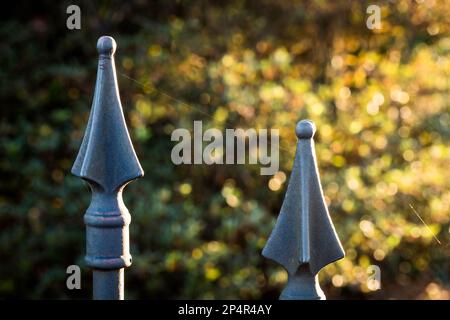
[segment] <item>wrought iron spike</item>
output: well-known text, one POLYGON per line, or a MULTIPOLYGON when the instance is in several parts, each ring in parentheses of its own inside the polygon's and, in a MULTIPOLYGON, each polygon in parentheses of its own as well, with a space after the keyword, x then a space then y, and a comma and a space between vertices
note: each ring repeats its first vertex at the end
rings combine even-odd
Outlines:
POLYGON ((93 268, 94 299, 124 299, 123 277, 124 268, 131 265, 131 256, 129 252, 129 225, 131 217, 123 202, 122 195, 123 188, 132 180, 142 177, 144 173, 136 156, 126 125, 120 100, 116 75, 114 59, 114 53, 116 49, 116 42, 112 37, 104 36, 97 41, 97 48, 99 55, 98 69, 93 103, 85 134, 78 155, 72 168, 72 173, 84 179, 89 183, 92 193, 91 203, 84 217, 87 239, 85 260, 88 266, 93 268))
POLYGON ((105 190, 112 191, 121 187, 130 181, 142 176, 143 172, 136 155, 128 132, 123 113, 119 95, 114 59, 114 53, 116 49, 116 41, 111 37, 104 36, 99 39, 97 45, 99 56, 98 71, 93 103, 87 127, 80 150, 72 169, 72 173, 82 178, 96 183, 105 190))
POLYGON ((345 254, 330 217, 321 186, 314 147, 313 137, 317 128, 311 120, 302 120, 297 125, 295 131, 298 138, 297 148, 290 180, 277 222, 262 252, 263 256, 277 262, 287 270, 289 276, 287 285, 279 299, 326 299, 319 285, 317 274, 325 266, 344 257, 345 254))

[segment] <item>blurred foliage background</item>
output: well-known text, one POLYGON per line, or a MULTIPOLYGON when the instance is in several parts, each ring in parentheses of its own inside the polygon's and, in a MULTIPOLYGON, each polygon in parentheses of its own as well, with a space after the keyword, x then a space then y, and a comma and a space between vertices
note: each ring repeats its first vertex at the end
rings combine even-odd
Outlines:
POLYGON ((450 82, 450 2, 442 0, 355 1, 174 1, 65 1, 15 2, 15 7, 3 10, 0 26, 0 156, 0 298, 90 298, 91 274, 84 266, 84 227, 82 218, 91 198, 88 187, 79 179, 70 175, 70 169, 79 148, 91 106, 97 66, 96 38, 111 34, 117 40, 116 64, 122 101, 130 133, 146 176, 127 187, 124 197, 133 218, 130 231, 133 266, 126 271, 127 298, 277 298, 288 276, 282 268, 259 255, 274 225, 288 181, 296 144, 295 123, 306 117, 317 122, 316 149, 325 194, 335 224, 348 256, 321 271, 321 283, 329 299, 403 298, 449 299, 450 114, 449 96, 450 82), (172 165, 170 133, 177 127, 192 128, 193 120, 203 120, 204 126, 219 128, 275 128, 280 130, 280 172, 273 176, 260 176, 258 166, 192 165, 172 165), (83 265, 82 290, 66 290, 66 266, 73 264, 83 265), (81 9, 82 29, 71 31, 66 28, 66 7, 77 3, 81 9), (366 9, 371 3, 381 6, 382 29, 368 30, 366 9), (372 264, 381 268, 381 290, 372 291, 366 269, 372 264), (423 224, 410 206, 414 207, 432 231, 423 224))

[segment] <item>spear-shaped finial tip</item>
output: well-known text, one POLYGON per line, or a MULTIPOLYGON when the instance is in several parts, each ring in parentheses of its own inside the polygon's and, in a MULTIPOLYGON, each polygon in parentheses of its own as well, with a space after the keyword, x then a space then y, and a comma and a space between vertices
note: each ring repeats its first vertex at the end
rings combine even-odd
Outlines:
POLYGON ((101 37, 100 37, 97 43, 97 49, 99 54, 102 55, 106 55, 110 56, 114 55, 117 46, 115 41, 113 37, 107 36, 103 36, 101 37))
POLYGON ((95 182, 108 192, 114 192, 136 178, 143 176, 143 172, 136 155, 129 135, 120 100, 113 55, 116 48, 116 43, 112 37, 104 36, 97 41, 97 48, 100 55, 98 65, 97 78, 93 102, 90 116, 81 147, 71 172, 91 182, 95 182))
POLYGON ((298 139, 312 139, 316 131, 316 127, 313 121, 309 120, 302 120, 297 123, 295 130, 298 139))
POLYGON ((313 137, 316 130, 315 124, 309 120, 303 120, 297 123, 295 131, 298 138, 297 149, 285 197, 275 226, 262 252, 264 256, 279 263, 288 271, 289 277, 288 283, 281 296, 282 299, 321 299, 325 297, 318 284, 317 275, 320 270, 327 265, 344 257, 344 252, 328 211, 321 184, 314 147, 313 137))

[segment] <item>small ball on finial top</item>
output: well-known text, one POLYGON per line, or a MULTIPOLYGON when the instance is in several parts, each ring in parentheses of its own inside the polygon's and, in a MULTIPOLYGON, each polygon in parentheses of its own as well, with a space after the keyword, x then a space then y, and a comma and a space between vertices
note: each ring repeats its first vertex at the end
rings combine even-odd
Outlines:
POLYGON ((309 139, 313 138, 314 135, 316 130, 316 127, 313 121, 309 120, 302 120, 297 123, 295 130, 296 136, 297 134, 298 139, 309 139))
POLYGON ((98 39, 97 46, 98 53, 101 55, 108 55, 112 56, 115 52, 117 46, 115 41, 112 37, 108 36, 103 36, 98 39))

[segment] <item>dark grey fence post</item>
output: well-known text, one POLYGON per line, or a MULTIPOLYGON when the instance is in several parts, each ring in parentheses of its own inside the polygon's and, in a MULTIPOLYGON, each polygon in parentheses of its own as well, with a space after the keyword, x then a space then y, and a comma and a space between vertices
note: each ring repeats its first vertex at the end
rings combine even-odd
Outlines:
POLYGON ((83 219, 86 225, 86 264, 93 269, 93 299, 124 299, 124 268, 131 265, 132 259, 129 250, 129 225, 131 217, 122 199, 122 193, 125 186, 133 180, 143 176, 143 171, 138 160, 131 142, 125 121, 120 100, 115 68, 114 55, 116 44, 113 38, 104 36, 99 39, 97 45, 99 57, 97 77, 93 102, 89 119, 83 140, 79 152, 72 169, 73 174, 87 181, 92 191, 91 203, 83 219))
POLYGON ((295 132, 298 138, 297 148, 293 167, 288 187, 276 225, 263 251, 264 256, 275 261, 283 266, 288 272, 288 282, 279 299, 325 299, 325 295, 319 286, 317 273, 325 266, 344 257, 344 251, 337 235, 329 214, 324 198, 319 176, 314 147, 313 138, 316 128, 313 122, 308 120, 302 120, 297 124, 295 132))

